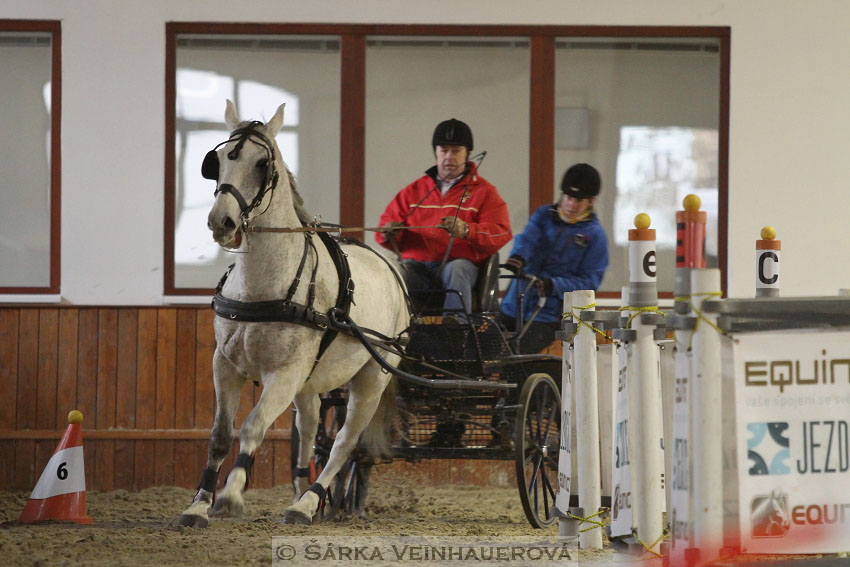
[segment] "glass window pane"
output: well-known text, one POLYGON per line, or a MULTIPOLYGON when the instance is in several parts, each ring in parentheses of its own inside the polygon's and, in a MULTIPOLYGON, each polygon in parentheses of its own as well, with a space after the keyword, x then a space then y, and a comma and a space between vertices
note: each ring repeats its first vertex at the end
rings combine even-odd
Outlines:
MULTIPOLYGON (((520 38, 482 38, 372 37, 367 44, 366 73, 366 116, 365 217, 367 226, 374 226, 386 206, 399 191, 436 163, 431 144, 432 133, 439 122, 453 117, 468 123, 473 133, 475 154, 486 150, 486 157, 479 167, 481 175, 495 185, 509 209, 514 234, 518 233, 528 220, 529 116, 529 40, 520 38)), ((512 244, 508 243, 499 252, 505 260, 512 244)))
POLYGON ((52 63, 51 33, 0 32, 0 76, 5 77, 0 83, 0 98, 3 102, 0 112, 0 132, 5 133, 0 139, 0 169, 3 173, 0 197, 0 287, 50 287, 50 210, 50 146, 51 124, 50 102, 52 63))
POLYGON ((708 213, 706 252, 708 266, 717 266, 719 84, 720 62, 718 41, 714 39, 688 38, 564 38, 556 41, 556 141, 554 198, 565 170, 575 162, 587 162, 599 169, 602 180, 602 189, 595 208, 609 236, 610 264, 600 291, 618 292, 629 281, 627 231, 632 227, 635 214, 646 211, 652 219, 652 227, 657 229, 658 291, 673 292, 675 272, 675 211, 682 209, 682 199, 690 192, 702 198, 702 209, 708 213))
POLYGON ((175 288, 209 288, 214 286, 233 259, 233 254, 217 247, 206 225, 206 217, 213 203, 214 182, 203 178, 200 169, 204 154, 229 136, 223 123, 226 98, 233 100, 242 119, 269 120, 280 104, 285 103, 284 124, 276 139, 285 163, 296 176, 308 211, 320 214, 325 222, 339 222, 339 182, 340 60, 338 39, 322 37, 226 36, 178 35, 176 86, 176 168, 174 278, 175 288))

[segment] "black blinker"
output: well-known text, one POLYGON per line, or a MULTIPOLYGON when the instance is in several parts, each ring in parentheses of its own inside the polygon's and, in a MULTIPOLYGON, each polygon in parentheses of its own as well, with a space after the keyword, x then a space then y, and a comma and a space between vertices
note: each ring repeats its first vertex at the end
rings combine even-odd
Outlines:
POLYGON ((206 155, 202 163, 201 172, 204 178, 217 181, 219 177, 219 169, 220 165, 218 156, 216 150, 211 150, 206 155))

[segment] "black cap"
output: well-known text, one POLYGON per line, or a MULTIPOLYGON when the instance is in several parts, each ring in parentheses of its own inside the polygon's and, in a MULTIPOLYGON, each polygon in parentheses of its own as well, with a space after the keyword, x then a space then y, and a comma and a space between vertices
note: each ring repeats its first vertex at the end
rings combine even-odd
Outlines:
POLYGON ((453 117, 438 124, 434 131, 432 138, 432 146, 434 150, 439 145, 448 145, 465 146, 470 153, 473 148, 473 138, 471 130, 467 124, 453 117))
POLYGON ((585 163, 579 163, 570 167, 565 173, 562 179, 561 186, 561 190, 566 195, 578 199, 582 199, 596 197, 599 193, 601 185, 600 177, 598 171, 593 167, 585 163))

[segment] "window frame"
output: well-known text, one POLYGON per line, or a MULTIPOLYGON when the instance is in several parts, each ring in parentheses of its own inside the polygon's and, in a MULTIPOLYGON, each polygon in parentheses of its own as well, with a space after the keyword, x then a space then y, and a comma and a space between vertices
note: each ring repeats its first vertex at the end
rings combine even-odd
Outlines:
POLYGON ((0 294, 32 294, 47 295, 60 293, 61 275, 61 122, 62 102, 61 67, 62 61, 61 38, 61 22, 57 20, 22 20, 0 19, 0 32, 24 32, 51 33, 51 113, 49 191, 50 195, 49 284, 45 286, 0 286, 0 294))
MULTIPOLYGON (((548 25, 490 25, 274 24, 186 22, 168 22, 166 28, 165 125, 165 154, 164 295, 190 296, 212 294, 213 288, 176 288, 174 284, 175 174, 176 65, 177 36, 194 34, 251 35, 334 35, 340 37, 341 74, 340 145, 340 223, 349 226, 363 226, 365 211, 365 162, 366 52, 367 36, 449 36, 528 37, 530 44, 530 97, 529 170, 528 198, 530 212, 550 202, 555 181, 555 66, 556 40, 565 37, 662 38, 704 38, 717 40, 719 44, 720 71, 718 129, 718 266, 721 271, 721 286, 725 296, 727 288, 727 264, 730 58, 731 28, 727 26, 594 26, 548 25)), ((598 292, 597 297, 618 298, 620 292, 598 292)), ((659 291, 660 298, 673 298, 673 292, 659 291)), ((362 234, 346 234, 362 239, 362 234)))

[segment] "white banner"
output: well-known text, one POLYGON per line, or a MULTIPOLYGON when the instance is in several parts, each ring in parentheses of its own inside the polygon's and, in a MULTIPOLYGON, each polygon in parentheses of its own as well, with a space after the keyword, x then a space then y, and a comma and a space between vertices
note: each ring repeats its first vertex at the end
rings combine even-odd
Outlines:
POLYGON ((628 343, 617 343, 618 383, 616 397, 615 418, 612 469, 612 484, 613 490, 610 529, 610 537, 627 536, 632 535, 633 521, 633 501, 631 487, 630 452, 631 441, 629 433, 628 406, 628 367, 630 355, 630 348, 628 343))
POLYGON ((555 505, 559 512, 566 514, 569 510, 572 456, 571 455, 571 437, 572 379, 572 354, 573 350, 571 344, 563 341, 561 408, 562 413, 561 420, 561 438, 559 451, 558 472, 558 490, 555 505))
POLYGON ((779 331, 736 335, 733 349, 736 402, 740 532, 742 551, 749 553, 827 553, 847 551, 850 540, 850 365, 850 331, 779 331))
POLYGON ((671 557, 684 561, 684 550, 692 546, 690 541, 689 508, 690 475, 688 445, 690 436, 689 417, 690 413, 689 402, 689 381, 691 356, 688 350, 686 340, 692 334, 676 330, 677 346, 674 358, 673 425, 672 440, 666 448, 672 451, 671 506, 671 517, 669 522, 671 529, 670 549, 671 557))

